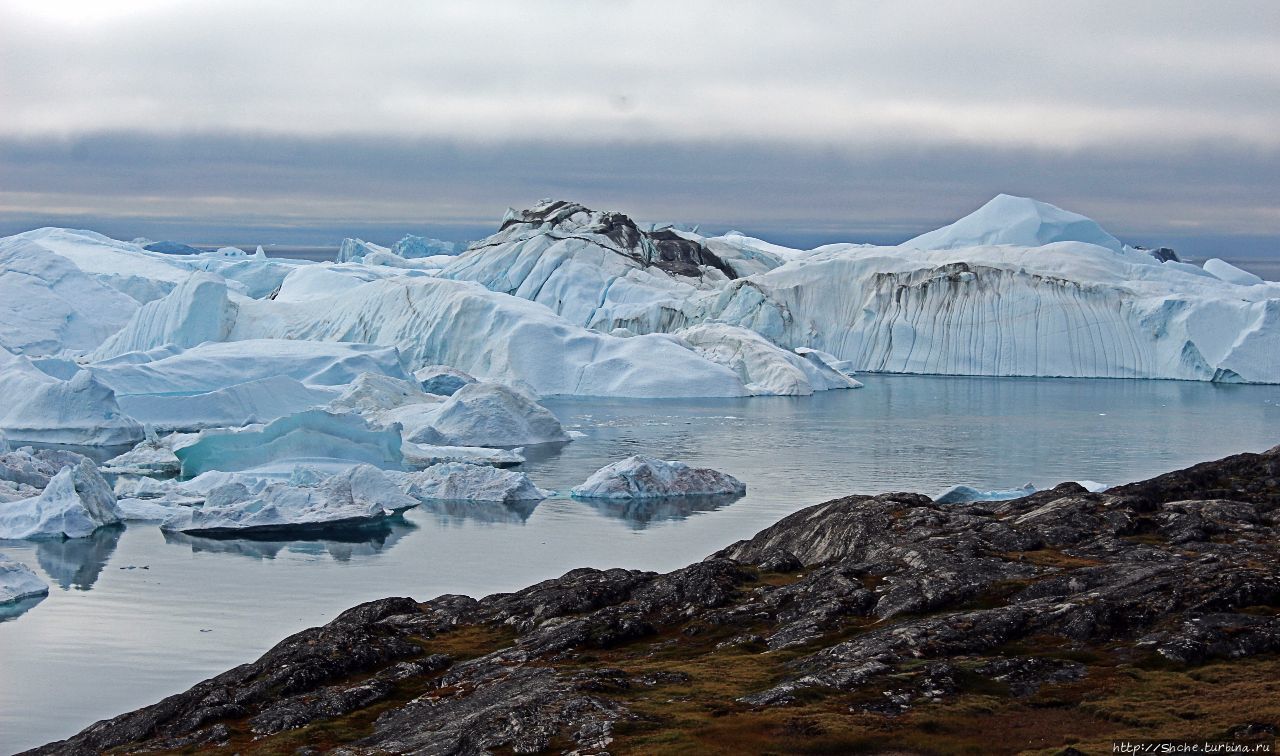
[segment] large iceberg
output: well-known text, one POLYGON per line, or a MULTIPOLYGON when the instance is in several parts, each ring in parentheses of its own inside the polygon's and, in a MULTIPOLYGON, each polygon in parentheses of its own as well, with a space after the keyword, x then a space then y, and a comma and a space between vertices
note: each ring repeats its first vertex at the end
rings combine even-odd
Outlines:
POLYGON ((439 405, 429 419, 429 424, 406 439, 415 443, 440 445, 509 447, 564 442, 571 440, 555 415, 524 393, 496 383, 471 383, 463 386, 439 405))
POLYGON ((50 479, 48 483, 37 496, 20 500, 0 503, 0 539, 71 538, 87 537, 101 527, 119 523, 121 518, 112 489, 98 472, 95 465, 85 457, 76 464, 64 467, 50 479))
POLYGON ((184 348, 210 341, 224 341, 236 319, 236 305, 230 300, 225 280, 210 273, 199 272, 192 275, 163 297, 147 303, 135 312, 127 325, 91 353, 93 359, 106 359, 129 352, 142 351, 168 345, 184 348))
POLYGON ((391 474, 401 482, 402 489, 412 496, 423 499, 466 500, 501 502, 538 501, 547 497, 548 493, 536 487, 525 473, 457 462, 447 462, 431 466, 419 472, 391 474))
POLYGON ((1122 248, 1122 243, 1090 218, 1033 199, 1000 194, 972 213, 953 223, 904 242, 903 247, 925 250, 957 249, 997 245, 1010 245, 1022 247, 1038 247, 1057 242, 1071 241, 1092 244, 1119 252, 1122 248))
POLYGON ((23 564, 0 553, 0 605, 16 602, 24 599, 48 595, 48 586, 35 573, 23 564))
POLYGON ((30 358, 0 349, 0 396, 7 398, 0 404, 0 429, 9 439, 43 443, 110 446, 136 443, 143 438, 143 428, 138 422, 121 411, 114 392, 88 371, 69 366, 75 372, 65 379, 53 373, 58 365, 50 367, 48 372, 30 358))
POLYGON ((595 472, 582 484, 571 489, 571 495, 576 498, 624 499, 691 496, 744 495, 746 486, 731 475, 707 468, 693 468, 683 462, 662 460, 642 455, 635 455, 608 465, 595 472))
POLYGON ((399 467, 403 461, 399 426, 382 429, 371 428, 359 415, 331 413, 323 410, 309 410, 281 418, 264 425, 249 426, 242 429, 203 430, 196 441, 174 450, 182 465, 182 475, 189 477, 212 471, 240 471, 254 468, 292 466, 302 463, 366 463, 382 467, 399 467))
POLYGON ((401 492, 395 482, 374 466, 358 465, 344 473, 326 477, 309 486, 282 482, 269 485, 257 494, 238 484, 230 484, 213 490, 203 507, 178 512, 162 523, 162 529, 192 534, 215 535, 319 531, 369 525, 417 505, 417 500, 401 492))
POLYGON ((718 323, 704 323, 678 330, 675 334, 707 359, 730 368, 738 375, 750 393, 765 395, 810 395, 816 390, 861 387, 859 382, 836 370, 820 359, 810 359, 803 355, 782 349, 755 332, 741 327, 718 323))
POLYGON ((138 308, 138 301, 87 275, 69 261, 22 237, 10 237, 0 241, 0 348, 31 355, 52 354, 65 349, 84 350, 93 348, 125 324, 138 308))

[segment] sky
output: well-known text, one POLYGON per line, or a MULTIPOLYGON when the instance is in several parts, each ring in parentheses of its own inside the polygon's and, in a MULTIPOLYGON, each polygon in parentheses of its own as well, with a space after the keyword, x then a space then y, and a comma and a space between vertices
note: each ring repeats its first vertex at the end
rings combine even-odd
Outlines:
POLYGON ((552 196, 626 212, 640 220, 700 223, 707 230, 738 230, 801 247, 835 240, 895 242, 956 219, 1000 192, 1031 196, 1093 217, 1128 242, 1173 246, 1197 255, 1280 256, 1280 2, 1010 0, 858 2, 581 1, 367 2, 195 0, 0 0, 0 234, 48 224, 87 227, 110 234, 204 242, 331 244, 350 234, 385 243, 409 231, 456 240, 491 233, 505 210, 552 196))

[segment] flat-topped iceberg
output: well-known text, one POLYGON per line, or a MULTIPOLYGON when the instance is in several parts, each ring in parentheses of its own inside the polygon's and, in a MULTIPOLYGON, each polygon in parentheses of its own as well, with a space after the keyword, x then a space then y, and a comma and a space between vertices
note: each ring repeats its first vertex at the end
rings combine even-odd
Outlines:
POLYGON ((81 538, 89 536, 100 527, 119 523, 121 519, 114 493, 89 459, 83 457, 77 464, 64 467, 53 476, 37 496, 10 502, 0 503, 0 539, 81 538))
POLYGON ((438 406, 426 427, 407 437, 410 442, 440 445, 510 447, 565 442, 571 439, 553 413, 522 392, 499 384, 486 382, 465 384, 438 406))
POLYGON ((143 428, 138 422, 121 411, 114 392, 88 371, 79 370, 66 379, 48 373, 27 357, 0 349, 0 396, 7 397, 0 405, 0 430, 11 440, 89 446, 96 445, 109 446, 135 443, 143 438, 143 428))
POLYGON ((468 500, 500 502, 537 501, 545 498, 549 494, 535 486, 525 473, 457 462, 448 462, 431 466, 419 472, 391 474, 400 481, 402 489, 412 496, 423 499, 468 500))
POLYGON ((359 415, 331 413, 323 410, 309 410, 276 420, 264 425, 235 430, 227 429, 202 431, 195 442, 174 450, 182 465, 182 475, 190 477, 209 471, 239 471, 271 465, 279 466, 319 460, 334 460, 353 463, 366 463, 382 467, 399 467, 403 461, 400 428, 373 429, 359 415))
POLYGON ((370 465, 357 465, 345 473, 326 477, 309 486, 282 482, 269 485, 255 494, 239 484, 231 484, 212 490, 204 506, 177 513, 161 525, 163 530, 214 536, 285 532, 301 533, 362 526, 372 524, 417 505, 416 499, 402 493, 397 485, 380 470, 370 465))
POLYGON ((582 484, 571 489, 571 495, 576 498, 630 499, 635 498, 695 496, 744 495, 747 486, 731 475, 707 468, 694 468, 680 461, 666 461, 642 455, 635 455, 606 466, 595 472, 582 484))
POLYGON ((25 565, 10 558, 0 553, 0 605, 17 602, 24 599, 47 595, 49 590, 47 584, 25 565))

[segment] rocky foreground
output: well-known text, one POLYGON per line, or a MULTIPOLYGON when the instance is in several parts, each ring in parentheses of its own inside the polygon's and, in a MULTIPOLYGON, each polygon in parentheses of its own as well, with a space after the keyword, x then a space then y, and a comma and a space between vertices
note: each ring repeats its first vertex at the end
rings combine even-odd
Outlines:
POLYGON ((452 594, 424 602, 392 597, 353 608, 325 626, 297 633, 260 658, 149 707, 103 722, 33 753, 194 751, 272 753, 896 753, 1110 753, 1114 738, 1270 738, 1280 720, 1280 453, 1280 446, 1263 454, 1242 454, 1092 495, 1073 483, 1009 502, 940 507, 918 493, 851 496, 799 511, 753 537, 674 573, 581 569, 515 593, 476 599, 452 594))

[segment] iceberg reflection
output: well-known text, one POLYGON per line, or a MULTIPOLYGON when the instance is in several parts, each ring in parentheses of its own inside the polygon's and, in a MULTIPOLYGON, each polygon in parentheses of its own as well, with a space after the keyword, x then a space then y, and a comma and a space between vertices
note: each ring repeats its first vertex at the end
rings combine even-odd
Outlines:
POLYGON ((233 554, 260 560, 274 559, 282 552, 314 556, 330 556, 334 561, 345 562, 358 557, 371 557, 389 549, 406 535, 416 530, 416 526, 397 514, 360 527, 336 528, 302 537, 288 538, 277 532, 256 536, 246 533, 233 538, 225 538, 189 535, 181 532, 161 531, 166 543, 189 547, 193 553, 233 554))
POLYGON ((723 494, 710 496, 654 497, 629 499, 575 498, 575 502, 588 505, 607 516, 624 520, 634 529, 642 529, 654 522, 685 519, 698 512, 708 512, 720 509, 742 498, 742 494, 723 494))

